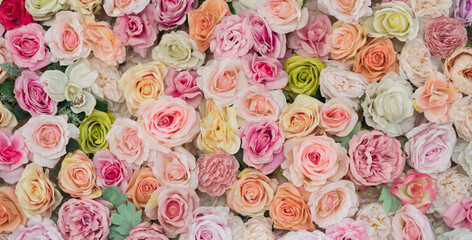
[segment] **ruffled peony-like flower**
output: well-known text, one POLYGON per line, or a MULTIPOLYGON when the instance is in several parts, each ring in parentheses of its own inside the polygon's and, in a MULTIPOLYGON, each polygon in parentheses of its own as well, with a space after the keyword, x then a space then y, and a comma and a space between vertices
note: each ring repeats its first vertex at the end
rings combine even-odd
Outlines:
POLYGON ((353 69, 356 72, 361 74, 367 78, 369 82, 376 82, 378 81, 388 74, 392 72, 397 73, 399 68, 398 63, 397 57, 397 53, 394 49, 392 41, 386 37, 371 38, 358 52, 355 57, 355 61, 353 69))
POLYGON ((19 105, 23 110, 28 111, 31 115, 36 116, 43 114, 50 115, 55 115, 57 111, 57 102, 50 97, 47 93, 44 85, 40 81, 40 76, 36 72, 26 71, 22 71, 22 73, 15 81, 15 86, 13 91, 16 99, 19 105))
POLYGON ((342 240, 351 238, 352 239, 374 240, 374 237, 369 236, 368 231, 368 225, 366 221, 362 220, 356 220, 349 218, 345 218, 344 220, 334 225, 330 226, 326 229, 326 234, 334 240, 342 240))
POLYGON ((59 240, 63 240, 62 234, 58 231, 57 226, 51 219, 46 218, 42 219, 40 215, 36 215, 31 217, 25 227, 20 225, 20 226, 8 236, 8 240, 19 240, 38 239, 59 240))
POLYGON ((454 1, 446 0, 412 0, 408 3, 410 3, 411 7, 415 13, 416 16, 420 18, 426 19, 430 19, 449 15, 450 8, 451 8, 453 4, 452 2, 454 1))
POLYGON ((286 138, 298 138, 306 136, 312 133, 318 125, 320 121, 319 110, 323 104, 318 100, 303 94, 299 94, 295 99, 293 103, 288 105, 283 108, 279 118, 279 126, 283 133, 286 138))
POLYGON ((447 170, 441 173, 435 178, 436 186, 436 196, 433 202, 432 201, 432 206, 436 212, 440 213, 440 214, 447 210, 450 206, 457 202, 461 202, 465 198, 469 198, 471 195, 470 191, 472 190, 472 180, 467 176, 458 172, 458 168, 454 167, 447 170))
POLYGON ((23 165, 27 163, 30 156, 30 152, 21 134, 17 133, 13 134, 11 130, 7 128, 0 128, 0 162, 2 163, 0 166, 0 176, 6 183, 13 184, 17 182, 20 178, 22 173, 24 170, 23 165))
POLYGON ((437 56, 443 59, 447 58, 450 55, 458 48, 464 47, 467 42, 467 32, 460 20, 447 17, 441 17, 430 20, 425 28, 425 44, 435 56, 437 56))
POLYGON ((403 206, 400 210, 398 210, 393 218, 392 223, 392 230, 394 239, 415 239, 434 240, 435 238, 433 231, 427 217, 419 210, 412 205, 408 204, 403 206))
POLYGON ((392 235, 392 220, 394 213, 390 211, 387 213, 382 209, 382 204, 375 202, 377 203, 372 203, 364 205, 359 210, 356 215, 356 221, 362 220, 366 221, 368 226, 368 230, 369 236, 375 237, 375 239, 383 239, 387 240, 387 239, 391 240, 392 238, 391 233, 392 235))
POLYGON ((198 190, 204 192, 213 197, 217 197, 222 195, 237 179, 239 164, 237 160, 233 155, 228 153, 224 151, 218 151, 202 155, 198 158, 197 163, 199 169, 198 178, 198 190))
POLYGON ((253 38, 251 38, 251 32, 250 25, 247 19, 236 15, 231 15, 223 18, 221 22, 215 27, 215 31, 210 40, 210 49, 216 59, 222 59, 234 57, 240 57, 246 55, 253 46, 253 38))
POLYGON ((107 22, 97 22, 92 19, 88 19, 83 23, 84 29, 84 37, 86 41, 90 44, 92 51, 96 57, 110 65, 117 65, 125 60, 126 51, 125 47, 118 38, 116 38, 114 33, 111 28, 110 24, 107 22))
POLYGON ((188 104, 195 108, 199 106, 203 98, 203 94, 196 84, 196 79, 198 75, 195 71, 191 71, 187 70, 183 71, 178 71, 172 68, 168 67, 168 73, 166 74, 165 81, 166 85, 165 89, 164 94, 167 95, 185 100, 188 104))
POLYGON ((445 61, 443 67, 445 76, 450 80, 451 80, 457 90, 458 91, 468 95, 472 95, 472 74, 472 48, 457 48, 445 61))
POLYGON ((429 50, 425 45, 424 41, 420 38, 413 39, 415 40, 406 41, 401 51, 399 58, 400 70, 400 74, 406 78, 417 87, 424 85, 424 82, 431 76, 437 72, 437 66, 433 62, 431 58, 431 54, 429 50))
POLYGON ((139 224, 134 227, 129 231, 129 236, 124 240, 169 240, 164 234, 161 226, 156 223, 146 222, 144 222, 139 224))

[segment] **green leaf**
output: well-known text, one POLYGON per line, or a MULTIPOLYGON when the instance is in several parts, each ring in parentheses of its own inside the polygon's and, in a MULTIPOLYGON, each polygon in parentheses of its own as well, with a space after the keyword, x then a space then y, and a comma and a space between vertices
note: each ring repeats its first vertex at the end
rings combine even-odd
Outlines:
POLYGON ((110 186, 112 187, 108 187, 103 190, 101 199, 108 201, 113 204, 114 208, 117 209, 122 205, 124 205, 124 203, 127 199, 127 198, 126 194, 122 194, 120 188, 119 188, 116 186, 110 186))
POLYGON ((108 238, 108 239, 113 240, 124 240, 128 235, 129 234, 125 235, 122 235, 117 232, 117 231, 112 228, 111 227, 110 232, 108 238))
POLYGON ((227 2, 229 8, 231 13, 234 14, 236 14, 236 12, 233 6, 232 7, 232 2, 227 2))
POLYGON ((136 211, 136 206, 132 203, 128 202, 127 204, 123 204, 118 207, 118 213, 112 213, 111 216, 112 224, 111 229, 112 229, 121 235, 126 236, 128 235, 130 230, 141 222, 141 218, 142 210, 136 211))
POLYGON ((67 67, 68 66, 61 66, 59 62, 54 62, 47 66, 47 70, 58 70, 62 72, 66 72, 65 71, 67 67))
POLYGON ((75 151, 76 149, 80 149, 80 146, 76 139, 70 138, 67 145, 66 146, 66 150, 68 153, 71 152, 75 151))
POLYGON ((384 185, 382 185, 381 195, 380 196, 378 200, 379 201, 383 202, 382 205, 383 210, 387 213, 391 210, 394 214, 397 211, 402 204, 401 200, 392 194, 392 193, 391 189, 384 185))
POLYGON ((12 64, 1 63, 0 66, 6 73, 11 79, 15 79, 19 77, 20 76, 22 72, 16 65, 12 64))
POLYGON ((243 160, 243 151, 244 151, 241 147, 238 152, 235 154, 234 155, 235 157, 238 161, 240 165, 240 168, 238 169, 242 170, 248 167, 248 166, 243 160))
POLYGON ((96 99, 96 104, 94 108, 98 110, 103 112, 107 112, 108 111, 107 106, 108 106, 108 102, 107 101, 103 101, 96 99))
POLYGON ((320 88, 318 88, 313 97, 321 102, 324 102, 322 103, 326 102, 326 98, 321 95, 321 91, 320 88))
POLYGON ((25 111, 18 105, 17 105, 14 107, 7 106, 9 109, 15 116, 18 120, 23 120, 27 119, 30 115, 29 113, 25 111))
POLYGON ((349 142, 351 138, 361 130, 361 122, 357 122, 353 129, 348 135, 344 137, 332 136, 332 137, 336 142, 340 142, 343 147, 348 150, 349 150, 349 142))

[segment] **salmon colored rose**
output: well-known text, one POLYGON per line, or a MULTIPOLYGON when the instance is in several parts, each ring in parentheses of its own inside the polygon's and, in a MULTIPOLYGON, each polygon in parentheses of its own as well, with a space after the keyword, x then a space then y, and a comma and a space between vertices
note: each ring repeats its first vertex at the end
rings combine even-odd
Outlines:
POLYGON ((91 49, 95 56, 101 60, 111 65, 117 65, 118 63, 122 63, 125 59, 126 51, 125 47, 118 38, 116 38, 113 32, 109 23, 105 22, 96 22, 92 19, 87 19, 83 25, 83 33, 85 41, 91 46, 91 49))
POLYGON ((256 5, 258 12, 265 20, 271 29, 275 32, 283 34, 286 34, 302 28, 307 24, 309 16, 307 7, 303 7, 303 0, 262 0, 260 1, 256 1, 256 5))
POLYGON ((347 136, 353 129, 358 120, 358 116, 356 110, 351 106, 349 102, 342 98, 334 98, 327 101, 323 106, 320 111, 321 120, 320 125, 327 133, 341 137, 347 136))
POLYGON ((399 65, 397 59, 397 53, 394 48, 392 41, 386 37, 382 37, 378 38, 374 38, 370 40, 360 49, 355 58, 355 63, 353 69, 356 72, 360 73, 366 77, 370 82, 375 82, 379 80, 388 73, 393 71, 398 73, 399 65))
POLYGON ((0 233, 9 233, 16 229, 20 224, 25 225, 28 220, 19 203, 17 197, 15 193, 15 189, 10 187, 0 187, 0 233))
POLYGON ((226 193, 228 206, 236 212, 243 215, 254 216, 263 213, 268 210, 271 203, 274 197, 278 182, 274 179, 271 179, 257 170, 248 168, 238 174, 238 179, 234 185, 228 189, 226 193))
POLYGON ((344 61, 352 60, 355 56, 360 48, 365 44, 367 35, 367 30, 364 26, 357 23, 354 24, 350 23, 337 22, 333 24, 331 38, 331 58, 336 60, 340 59, 344 61))
POLYGON ((197 45, 200 52, 203 52, 208 49, 210 45, 209 41, 213 34, 215 29, 216 25, 220 23, 223 17, 231 15, 231 13, 227 3, 222 0, 207 0, 197 9, 193 10, 188 13, 189 37, 193 39, 197 45))
POLYGON ((279 185, 279 186, 269 209, 270 216, 274 223, 274 228, 292 231, 297 231, 303 229, 311 231, 315 229, 307 203, 309 198, 309 193, 302 188, 297 188, 292 183, 289 182, 279 185))
POLYGON ((458 48, 445 60, 443 68, 444 70, 444 75, 453 82, 455 88, 459 91, 463 93, 468 95, 472 95, 472 48, 467 47, 465 48, 458 48))
POLYGON ((62 162, 61 168, 58 175, 58 180, 60 188, 65 192, 70 194, 73 197, 98 198, 97 197, 101 196, 102 190, 97 184, 97 174, 92 160, 87 157, 84 152, 77 150, 72 153, 68 153, 65 157, 62 162))
POLYGON ((298 138, 303 137, 312 133, 318 125, 320 121, 319 110, 323 104, 320 101, 312 97, 302 94, 301 94, 296 97, 294 102, 290 104, 283 108, 279 118, 279 126, 282 131, 285 138, 298 138))
POLYGON ((28 164, 16 186, 15 193, 18 199, 19 206, 21 206, 26 216, 29 218, 35 215, 40 215, 47 218, 51 216, 52 211, 59 206, 63 198, 60 192, 56 189, 54 184, 49 180, 49 171, 47 168, 43 173, 43 168, 39 165, 35 163, 28 164))
POLYGON ((126 191, 127 199, 135 205, 137 209, 141 209, 145 207, 151 195, 161 184, 154 175, 151 168, 145 167, 139 170, 134 172, 128 184, 126 191))

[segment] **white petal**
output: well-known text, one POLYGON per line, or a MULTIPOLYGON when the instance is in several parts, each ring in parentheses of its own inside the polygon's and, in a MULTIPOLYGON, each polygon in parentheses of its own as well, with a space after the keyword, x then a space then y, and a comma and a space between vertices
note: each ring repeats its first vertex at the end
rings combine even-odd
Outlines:
POLYGON ((98 72, 92 68, 91 67, 89 62, 85 58, 80 60, 73 63, 67 67, 66 72, 66 76, 69 78, 70 82, 74 83, 81 87, 82 88, 87 88, 93 85, 98 76, 98 72))
POLYGON ((40 80, 40 81, 46 85, 45 90, 48 95, 54 100, 59 102, 65 100, 65 96, 64 94, 66 85, 67 85, 69 81, 67 77, 63 72, 56 70, 48 70, 41 75, 40 80))
POLYGON ((87 116, 91 114, 96 104, 96 100, 94 96, 90 93, 86 91, 83 92, 83 93, 85 97, 85 103, 83 106, 79 107, 71 107, 71 110, 75 113, 85 112, 85 113, 87 116))

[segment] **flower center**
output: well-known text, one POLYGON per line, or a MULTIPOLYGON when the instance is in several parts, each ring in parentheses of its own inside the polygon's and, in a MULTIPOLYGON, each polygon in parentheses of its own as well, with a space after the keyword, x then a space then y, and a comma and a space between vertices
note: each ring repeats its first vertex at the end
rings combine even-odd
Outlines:
POLYGON ((66 86, 65 91, 65 96, 67 100, 71 102, 71 104, 75 107, 80 107, 84 105, 85 103, 85 97, 83 93, 82 88, 75 84, 71 83, 70 83, 66 86))

